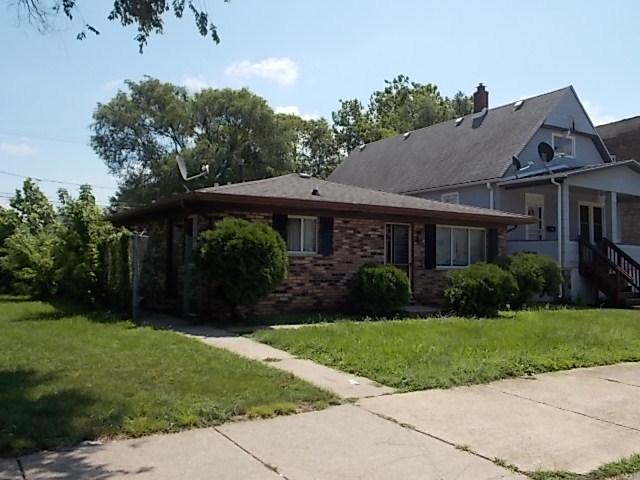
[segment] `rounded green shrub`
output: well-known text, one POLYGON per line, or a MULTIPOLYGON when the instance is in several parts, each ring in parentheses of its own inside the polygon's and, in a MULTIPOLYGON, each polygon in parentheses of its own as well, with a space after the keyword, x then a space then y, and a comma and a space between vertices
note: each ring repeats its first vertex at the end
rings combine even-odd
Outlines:
POLYGON ((408 277, 405 272, 392 265, 365 264, 359 270, 354 277, 351 287, 351 297, 357 310, 364 313, 375 315, 385 315, 394 313, 400 308, 408 303, 410 296, 410 286, 408 277))
POLYGON ((511 256, 506 269, 514 276, 519 288, 519 293, 516 299, 516 305, 521 306, 525 304, 533 298, 547 294, 551 295, 557 292, 563 280, 562 273, 559 266, 554 260, 547 256, 535 253, 525 252, 519 252, 511 256))
POLYGON ((287 258, 286 247, 280 235, 268 225, 229 217, 216 223, 213 229, 201 233, 198 239, 197 259, 200 267, 221 293, 225 302, 231 307, 254 304, 272 291, 287 277, 287 258))
POLYGON ((486 317, 496 316, 499 310, 509 307, 518 294, 518 286, 513 276, 507 271, 493 264, 477 263, 463 269, 450 271, 448 277, 448 287, 445 291, 445 296, 453 310, 458 314, 465 316, 486 317))

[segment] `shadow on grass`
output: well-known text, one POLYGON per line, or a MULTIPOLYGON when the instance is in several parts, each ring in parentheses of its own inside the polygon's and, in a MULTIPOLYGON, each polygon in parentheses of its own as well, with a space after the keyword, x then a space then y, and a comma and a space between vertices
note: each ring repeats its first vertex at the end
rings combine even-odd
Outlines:
POLYGON ((44 449, 50 449, 74 445, 84 440, 96 438, 102 433, 99 429, 109 425, 120 425, 123 419, 116 413, 110 413, 108 418, 97 420, 91 417, 91 409, 97 400, 86 393, 73 389, 59 389, 51 390, 46 387, 56 379, 55 373, 40 374, 32 370, 0 370, 0 456, 7 456, 44 449))
POLYGON ((85 305, 79 305, 63 299, 50 299, 45 303, 52 306, 53 310, 37 312, 27 311, 17 315, 11 320, 15 322, 28 321, 55 321, 74 316, 82 316, 93 322, 100 323, 113 323, 120 322, 128 318, 123 312, 113 312, 99 309, 102 307, 89 307, 85 305))

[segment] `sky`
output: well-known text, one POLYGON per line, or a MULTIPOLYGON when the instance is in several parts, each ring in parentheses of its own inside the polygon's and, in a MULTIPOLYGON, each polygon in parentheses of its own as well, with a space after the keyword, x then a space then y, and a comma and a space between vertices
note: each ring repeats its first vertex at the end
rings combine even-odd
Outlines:
POLYGON ((134 30, 106 20, 110 1, 77 0, 81 8, 73 22, 58 20, 54 30, 43 35, 19 19, 9 0, 0 0, 0 203, 4 205, 26 176, 52 181, 39 183, 47 195, 53 199, 61 185, 76 193, 75 184, 90 183, 100 204, 107 204, 118 183, 89 145, 90 125, 97 103, 106 102, 123 86, 123 79, 140 80, 146 75, 185 86, 192 91, 207 87, 247 87, 265 98, 276 111, 293 112, 305 117, 330 117, 340 99, 359 98, 365 102, 373 91, 384 87, 384 81, 402 73, 419 82, 436 84, 445 96, 461 90, 470 95, 481 81, 489 91, 491 107, 573 84, 595 125, 640 114, 640 29, 640 3, 635 0, 518 1, 514 0, 453 1, 405 0, 202 0, 219 31, 221 44, 199 36, 189 15, 180 20, 168 16, 164 35, 151 37, 143 55, 139 54, 134 30), (100 36, 89 35, 83 42, 74 38, 85 22, 99 28, 100 36))

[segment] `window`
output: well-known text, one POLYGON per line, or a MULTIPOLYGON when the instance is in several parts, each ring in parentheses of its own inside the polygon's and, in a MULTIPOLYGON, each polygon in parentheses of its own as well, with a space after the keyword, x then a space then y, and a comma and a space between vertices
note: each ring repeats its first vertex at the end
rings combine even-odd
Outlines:
POLYGON ((574 157, 575 155, 575 137, 567 135, 553 134, 552 137, 552 144, 555 154, 563 156, 574 157))
POLYGON ((317 253, 317 227, 318 223, 316 218, 304 217, 289 217, 287 220, 287 248, 290 253, 317 253))
POLYGON ((448 193, 445 193, 441 195, 441 201, 445 203, 455 204, 459 204, 459 192, 452 192, 448 193))
POLYGON ((436 264, 440 267, 463 267, 486 259, 486 229, 459 227, 437 226, 436 231, 436 264))

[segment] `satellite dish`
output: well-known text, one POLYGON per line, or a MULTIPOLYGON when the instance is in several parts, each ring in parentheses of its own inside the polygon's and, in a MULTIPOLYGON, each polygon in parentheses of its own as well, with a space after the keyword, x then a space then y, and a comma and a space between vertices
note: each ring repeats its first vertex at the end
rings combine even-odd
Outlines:
POLYGON ((555 155, 554 148, 553 150, 552 146, 545 142, 540 142, 537 147, 540 158, 543 162, 548 163, 554 159, 555 155))
POLYGON ((520 160, 515 156, 513 156, 512 159, 512 163, 513 165, 516 170, 520 170, 522 167, 520 160))
MULTIPOLYGON (((180 175, 184 183, 209 174, 209 165, 207 164, 202 165, 201 169, 201 173, 194 175, 190 177, 188 176, 188 172, 186 164, 183 158, 179 154, 176 158, 176 162, 178 169, 180 175)), ((185 188, 188 192, 189 190, 186 185, 184 185, 185 188)))
POLYGON ((179 171, 180 175, 184 181, 187 181, 188 175, 186 164, 184 160, 181 156, 177 156, 176 159, 177 166, 179 171))

